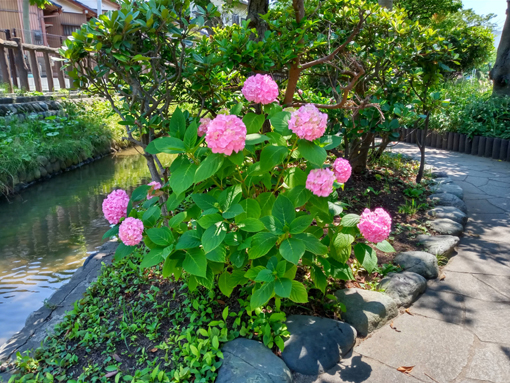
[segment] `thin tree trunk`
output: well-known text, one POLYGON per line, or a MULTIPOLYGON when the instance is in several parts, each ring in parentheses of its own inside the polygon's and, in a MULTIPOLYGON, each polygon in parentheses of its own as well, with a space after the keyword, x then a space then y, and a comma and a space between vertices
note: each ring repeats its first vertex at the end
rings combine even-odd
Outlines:
POLYGON ((490 77, 493 81, 493 96, 510 96, 510 16, 509 18, 510 10, 510 2, 508 2, 508 7, 506 13, 507 14, 499 46, 497 52, 497 57, 496 62, 490 73, 490 77))
MULTIPOLYGON (((417 144, 420 150, 420 165, 418 173, 416 179, 416 183, 421 183, 423 176, 424 172, 425 160, 425 153, 426 147, 425 143, 427 134, 428 132, 430 112, 428 112, 425 121, 423 132, 423 134, 417 134, 417 144)), ((415 126, 417 128, 417 122, 415 126)), ((419 129, 417 132, 421 132, 419 129)))
POLYGON ((393 6, 393 0, 378 0, 379 5, 386 8, 390 10, 392 10, 393 6))
POLYGON ((374 133, 367 133, 363 138, 361 145, 359 149, 351 152, 351 156, 352 160, 350 160, 352 168, 355 174, 360 174, 366 171, 368 156, 372 142, 374 138, 374 133))
POLYGON ((23 24, 23 29, 24 43, 32 44, 31 32, 30 23, 30 1, 28 0, 23 0, 22 6, 23 24))
POLYGON ((258 40, 262 40, 267 29, 267 23, 259 17, 263 15, 267 14, 269 7, 269 0, 249 0, 248 7, 247 17, 249 20, 248 28, 256 28, 258 36, 258 40))

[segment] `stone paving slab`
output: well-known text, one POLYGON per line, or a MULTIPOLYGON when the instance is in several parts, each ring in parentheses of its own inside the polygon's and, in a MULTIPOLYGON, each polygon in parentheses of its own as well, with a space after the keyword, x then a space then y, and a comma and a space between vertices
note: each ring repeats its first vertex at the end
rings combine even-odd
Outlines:
POLYGON ((506 276, 510 276, 510 259, 498 255, 487 253, 483 254, 473 251, 462 251, 457 254, 457 256, 453 257, 445 268, 444 271, 452 271, 460 273, 488 274, 506 276))
POLYGON ((429 287, 425 293, 420 298, 410 309, 411 313, 446 322, 458 325, 462 325, 465 315, 465 306, 464 302, 465 298, 463 295, 454 294, 442 291, 434 290, 429 287))
POLYGON ((474 354, 472 363, 468 369, 466 375, 467 379, 477 379, 478 383, 480 380, 498 383, 508 383, 510 379, 510 345, 489 344, 485 343, 477 347, 474 354))
POLYGON ((500 343, 510 346, 510 302, 500 303, 490 302, 466 297, 465 302, 466 312, 464 322, 464 327, 476 335, 481 341, 486 342, 500 343))

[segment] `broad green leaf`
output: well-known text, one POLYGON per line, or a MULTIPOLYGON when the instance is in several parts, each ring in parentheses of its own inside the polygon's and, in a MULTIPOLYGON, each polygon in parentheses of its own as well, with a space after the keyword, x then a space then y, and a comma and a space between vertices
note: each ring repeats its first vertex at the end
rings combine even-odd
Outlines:
POLYGON ((214 274, 211 268, 212 267, 207 267, 206 272, 206 277, 201 277, 197 276, 198 282, 209 290, 212 290, 214 286, 214 274))
POLYGON ((184 143, 181 139, 172 137, 160 137, 153 141, 156 149, 159 153, 175 154, 184 153, 186 150, 184 143))
POLYGON ((298 185, 287 191, 285 194, 289 199, 296 207, 300 207, 306 204, 312 195, 311 191, 307 189, 304 185, 298 185))
POLYGON ((168 222, 168 226, 171 228, 175 228, 179 226, 184 220, 186 217, 186 212, 180 212, 171 218, 168 222))
POLYGON ((327 286, 327 278, 325 274, 323 272, 321 268, 316 265, 313 265, 310 270, 312 280, 313 280, 315 287, 319 289, 323 294, 325 294, 327 286))
POLYGON ((183 266, 184 270, 190 274, 205 278, 207 273, 207 259, 205 254, 203 250, 199 248, 196 248, 187 250, 187 253, 183 262, 183 266))
POLYGON ((234 287, 235 289, 235 285, 233 286, 231 282, 231 275, 229 272, 225 271, 220 275, 218 282, 218 285, 221 292, 229 298, 233 291, 234 287))
POLYGON ((349 265, 345 263, 341 263, 336 261, 333 259, 329 259, 329 261, 331 265, 330 274, 335 278, 348 281, 350 280, 354 280, 354 277, 351 269, 349 265))
POLYGON ((220 245, 210 252, 206 253, 206 258, 210 261, 215 262, 219 262, 224 263, 226 260, 226 249, 224 245, 220 245))
POLYGON ((288 238, 283 241, 280 245, 279 251, 283 258, 292 263, 297 265, 300 259, 304 253, 306 249, 304 242, 302 240, 294 238, 288 238))
POLYGON ((152 250, 148 253, 146 254, 145 255, 140 265, 140 268, 143 269, 152 267, 164 261, 165 260, 163 256, 162 257, 163 249, 161 248, 157 248, 152 250))
POLYGON ((242 187, 239 183, 226 189, 222 191, 218 197, 218 201, 223 209, 225 211, 229 209, 231 205, 237 204, 241 200, 242 196, 242 187))
POLYGON ((219 222, 223 221, 223 217, 219 214, 209 214, 211 215, 206 215, 201 217, 197 222, 202 228, 207 229, 213 225, 219 222))
POLYGON ((281 165, 287 154, 289 150, 285 147, 279 146, 266 146, 262 151, 260 156, 260 160, 261 170, 266 171, 272 170, 276 165, 281 165))
POLYGON ((161 215, 161 209, 157 206, 153 206, 143 213, 142 220, 143 222, 145 227, 149 227, 153 226, 160 217, 161 215))
POLYGON ((356 226, 359 222, 360 220, 360 216, 355 214, 348 214, 343 217, 342 216, 341 224, 342 226, 347 227, 352 227, 356 226))
POLYGON ((270 233, 256 233, 252 238, 251 244, 251 248, 249 248, 248 254, 250 259, 256 259, 261 257, 267 254, 271 248, 275 245, 278 238, 279 237, 275 235, 270 233))
POLYGON ((304 285, 298 281, 292 280, 292 288, 290 296, 290 300, 296 303, 307 303, 308 301, 308 296, 307 291, 304 285))
POLYGON ((187 231, 180 236, 176 245, 176 250, 187 249, 195 248, 201 245, 201 238, 199 234, 196 230, 190 230, 192 231, 187 231))
POLYGON ((179 194, 174 193, 170 194, 166 203, 167 209, 168 211, 172 211, 178 207, 184 199, 185 198, 185 194, 183 193, 179 194))
POLYGON ((291 132, 288 128, 288 121, 290 120, 291 114, 288 112, 282 112, 284 111, 274 114, 270 119, 272 127, 273 126, 275 130, 283 135, 287 135, 291 133, 291 132))
POLYGON ((320 147, 312 142, 305 140, 299 140, 298 145, 298 150, 302 157, 303 157, 311 163, 317 166, 322 166, 327 158, 327 153, 325 149, 320 147))
POLYGON ((290 227, 290 233, 293 234, 297 234, 301 233, 308 228, 311 224, 314 218, 312 215, 303 215, 296 218, 291 222, 290 227))
POLYGON ((132 254, 136 248, 136 246, 128 246, 123 243, 119 243, 116 250, 114 255, 115 261, 118 261, 132 254))
POLYGON ((386 253, 394 253, 395 251, 395 250, 391 244, 387 241, 385 240, 376 244, 376 246, 378 249, 386 253))
POLYGON ((121 225, 116 225, 111 228, 103 235, 102 240, 104 240, 110 238, 114 236, 117 236, 119 231, 119 226, 121 225))
POLYGON ((240 204, 235 204, 231 206, 230 205, 229 209, 222 214, 225 219, 231 219, 245 212, 244 211, 244 210, 240 204))
POLYGON ((317 237, 310 233, 301 233, 293 236, 293 238, 301 239, 304 243, 307 251, 317 255, 323 255, 327 254, 328 250, 327 246, 321 243, 317 237))
POLYGON ((261 221, 261 220, 254 218, 247 218, 237 223, 239 229, 248 232, 259 232, 263 230, 264 230, 264 225, 261 221))
POLYGON ((163 267, 163 277, 167 278, 173 274, 176 280, 179 279, 180 276, 182 272, 182 264, 185 254, 182 254, 181 258, 177 258, 167 257, 165 260, 163 267))
POLYGON ((291 294, 292 288, 292 280, 291 280, 287 278, 277 278, 275 282, 275 285, 274 290, 276 294, 282 298, 289 298, 291 294))
POLYGON ((210 209, 215 208, 215 204, 217 204, 218 203, 216 198, 209 194, 193 194, 191 197, 200 209, 205 210, 203 211, 210 209))
POLYGON ((245 157, 243 151, 241 151, 237 153, 232 153, 231 155, 227 157, 229 161, 238 166, 242 166, 245 157))
POLYGON ((174 242, 174 238, 169 228, 165 226, 158 228, 152 228, 147 230, 147 234, 150 240, 157 245, 165 247, 168 246, 174 242))
POLYGON ((273 295, 274 291, 275 282, 268 282, 270 283, 265 283, 258 289, 254 291, 251 297, 250 304, 252 310, 253 310, 266 304, 273 295))
POLYGON ((197 139, 198 135, 197 134, 198 126, 196 122, 197 121, 193 121, 186 130, 184 137, 184 144, 186 148, 186 149, 190 150, 191 149, 195 146, 197 139))
POLYGON ((279 235, 284 234, 284 226, 282 222, 278 219, 271 215, 267 216, 265 216, 260 219, 261 223, 262 222, 266 229, 270 231, 271 233, 279 235))
POLYGON ((239 203, 245 212, 241 214, 236 216, 236 222, 238 222, 242 221, 247 218, 259 218, 261 214, 261 209, 259 203, 254 199, 248 198, 250 199, 245 199, 240 201, 239 203))
POLYGON ((329 255, 338 261, 342 263, 346 263, 349 258, 350 258, 352 250, 351 245, 354 240, 354 236, 347 234, 339 233, 334 239, 331 246, 329 255))
POLYGON ((244 116, 243 121, 246 126, 247 130, 247 134, 250 134, 259 133, 264 123, 265 119, 264 115, 252 113, 249 113, 244 116))
POLYGON ((222 166, 224 161, 224 155, 217 153, 209 154, 204 161, 200 163, 196 172, 194 176, 194 182, 198 183, 206 179, 215 175, 222 166))
POLYGON ((197 166, 191 163, 187 163, 182 166, 178 167, 175 171, 173 171, 169 181, 169 183, 172 189, 176 194, 180 194, 187 190, 194 182, 194 177, 197 170, 197 166))
POLYGON ((291 201, 284 195, 280 194, 276 200, 273 206, 272 211, 272 215, 281 221, 285 225, 289 225, 295 219, 296 215, 295 208, 291 201))
POLYGON ((322 145, 326 145, 324 147, 325 150, 331 150, 337 147, 341 144, 342 140, 342 138, 338 136, 330 135, 323 135, 319 140, 322 145))
POLYGON ((246 145, 255 145, 265 141, 267 141, 270 139, 266 136, 261 134, 255 133, 253 134, 248 134, 246 137, 246 142, 245 140, 246 145))
POLYGON ((275 280, 275 276, 273 275, 272 271, 266 268, 259 272, 255 279, 256 282, 271 282, 275 280))
POLYGON ((306 185, 307 175, 304 171, 297 167, 290 167, 292 168, 286 170, 284 174, 284 181, 289 187, 290 188, 294 188, 298 186, 302 186, 304 187, 306 185))
POLYGON ((170 120, 170 125, 169 129, 171 138, 172 137, 183 138, 186 130, 186 122, 185 117, 184 115, 179 107, 178 106, 172 115, 172 116, 170 120))
POLYGON ((257 266, 249 269, 244 275, 244 277, 249 279, 251 280, 255 280, 255 279, 261 271, 267 269, 263 266, 257 266))
POLYGON ((378 260, 376 253, 376 251, 366 244, 359 243, 354 246, 354 253, 356 258, 362 265, 368 273, 372 273, 372 271, 376 268, 378 260))
POLYGON ((146 199, 149 189, 150 191, 151 186, 147 185, 142 185, 138 187, 132 192, 131 199, 131 201, 135 202, 140 201, 144 199, 146 199))
POLYGON ((217 223, 211 226, 206 230, 202 236, 202 245, 206 253, 210 252, 220 245, 223 241, 226 235, 227 229, 225 225, 221 222, 217 222, 217 223))
POLYGON ((236 251, 230 255, 229 259, 230 261, 236 268, 240 268, 244 266, 247 259, 246 251, 236 251))
POLYGON ((239 116, 241 114, 243 106, 243 104, 239 102, 240 103, 235 104, 230 110, 230 114, 233 115, 239 116))
POLYGON ((276 198, 273 194, 269 192, 265 192, 260 194, 257 198, 258 201, 261 209, 261 217, 269 215, 273 214, 272 213, 272 209, 276 198))

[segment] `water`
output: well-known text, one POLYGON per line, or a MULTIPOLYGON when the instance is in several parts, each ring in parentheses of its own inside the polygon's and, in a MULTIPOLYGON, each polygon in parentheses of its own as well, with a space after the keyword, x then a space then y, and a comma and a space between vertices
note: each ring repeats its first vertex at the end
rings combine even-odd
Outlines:
POLYGON ((101 207, 104 197, 115 188, 131 189, 147 180, 148 172, 145 160, 135 149, 129 149, 115 156, 105 158, 31 187, 9 201, 0 199, 0 345, 7 341, 13 334, 22 329, 29 314, 43 305, 44 300, 48 298, 73 275, 90 253, 94 252, 103 242, 101 238, 109 226, 103 216, 101 207))

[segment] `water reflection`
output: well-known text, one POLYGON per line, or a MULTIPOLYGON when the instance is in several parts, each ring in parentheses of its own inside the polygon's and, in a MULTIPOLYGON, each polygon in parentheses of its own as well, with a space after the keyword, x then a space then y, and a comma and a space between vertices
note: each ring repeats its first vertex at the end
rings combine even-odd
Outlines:
POLYGON ((105 158, 76 170, 62 174, 50 180, 31 187, 10 201, 0 200, 0 345, 22 328, 26 319, 31 312, 39 308, 47 298, 73 275, 74 271, 81 266, 87 256, 102 244, 101 237, 108 228, 108 222, 103 218, 101 206, 104 198, 112 189, 120 187, 130 189, 146 180, 148 173, 144 158, 134 149, 130 149, 116 156, 105 158))

